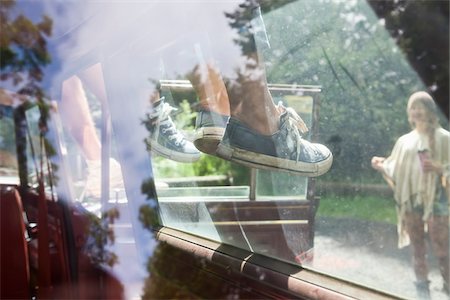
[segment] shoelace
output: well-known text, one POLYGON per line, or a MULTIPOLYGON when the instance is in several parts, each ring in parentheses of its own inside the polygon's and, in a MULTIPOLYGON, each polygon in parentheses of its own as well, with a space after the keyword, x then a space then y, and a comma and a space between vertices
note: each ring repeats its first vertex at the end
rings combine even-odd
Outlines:
MULTIPOLYGON (((156 112, 156 117, 155 126, 156 124, 155 140, 157 140, 159 136, 160 127, 163 126, 168 128, 164 132, 170 133, 167 138, 174 141, 176 145, 181 145, 184 139, 184 137, 176 128, 170 116, 172 112, 178 110, 169 104, 165 102, 161 103, 162 107, 156 112)), ((165 100, 163 96, 160 100, 161 101, 165 100)))
POLYGON ((293 108, 284 106, 281 101, 279 102, 278 103, 278 107, 283 109, 287 114, 287 120, 288 124, 287 129, 292 132, 295 137, 296 145, 296 162, 298 162, 300 157, 301 149, 302 138, 302 134, 308 132, 308 128, 304 121, 302 119, 293 108))

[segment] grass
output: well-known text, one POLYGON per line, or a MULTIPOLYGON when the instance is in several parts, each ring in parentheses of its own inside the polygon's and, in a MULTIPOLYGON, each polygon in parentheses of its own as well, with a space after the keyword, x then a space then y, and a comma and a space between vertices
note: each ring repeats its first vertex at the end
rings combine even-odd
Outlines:
POLYGON ((396 224, 396 215, 394 199, 372 196, 323 196, 320 201, 319 209, 316 216, 323 217, 348 218, 353 218, 365 220, 369 220, 393 224, 396 224))

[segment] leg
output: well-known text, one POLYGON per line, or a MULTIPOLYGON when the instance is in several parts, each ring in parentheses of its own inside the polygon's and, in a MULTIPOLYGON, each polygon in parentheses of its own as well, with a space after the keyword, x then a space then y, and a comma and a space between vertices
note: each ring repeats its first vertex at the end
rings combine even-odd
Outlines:
MULTIPOLYGON (((86 197, 100 198, 102 185, 101 184, 102 165, 101 154, 102 145, 98 136, 89 107, 84 87, 94 94, 98 101, 103 105, 107 104, 106 92, 100 63, 92 67, 84 71, 77 76, 73 76, 66 80, 63 84, 62 100, 59 107, 63 121, 81 149, 85 157, 87 166, 86 185, 84 193, 86 197)), ((110 177, 109 186, 112 188, 123 188, 122 175, 120 165, 116 160, 110 158, 109 163, 109 173, 110 177)))
POLYGON ((250 54, 245 69, 240 70, 236 80, 231 81, 227 89, 230 100, 230 108, 231 116, 224 137, 217 150, 217 155, 221 157, 250 167, 280 170, 311 177, 322 175, 328 171, 332 163, 332 154, 324 145, 310 143, 302 138, 302 134, 307 133, 307 128, 304 122, 292 108, 286 108, 281 105, 276 106, 269 91, 265 75, 264 68, 258 65, 258 58, 256 54, 250 54))
POLYGON ((207 64, 203 66, 196 66, 194 70, 188 77, 192 84, 200 100, 200 108, 196 120, 196 129, 194 139, 195 146, 201 151, 208 154, 213 154, 216 152, 218 145, 224 134, 225 129, 230 113, 230 105, 227 91, 223 80, 219 73, 212 64, 207 64))
POLYGON ((429 290, 428 271, 428 267, 426 261, 426 247, 425 238, 424 223, 420 214, 413 212, 406 212, 406 228, 408 233, 410 237, 413 255, 413 266, 416 278, 416 286, 418 294, 423 298, 429 298, 429 290))
POLYGON ((255 20, 262 21, 259 7, 253 2, 245 6, 241 6, 232 14, 228 15, 232 22, 239 36, 232 41, 240 48, 240 55, 231 65, 237 66, 232 74, 227 74, 227 89, 230 105, 230 116, 223 139, 219 144, 216 153, 219 157, 250 167, 289 172, 306 176, 318 176, 327 172, 330 168, 333 160, 331 152, 323 145, 310 143, 301 137, 307 130, 305 124, 294 110, 274 103, 268 88, 264 65, 260 63, 257 46, 256 36, 261 36, 264 26, 255 25, 255 20))
POLYGON ((238 80, 230 82, 228 89, 230 96, 230 104, 231 116, 253 129, 257 132, 264 135, 270 135, 279 130, 279 119, 283 110, 276 106, 268 89, 265 70, 259 63, 257 54, 255 52, 248 55, 248 61, 245 67, 238 76, 238 80))
POLYGON ((219 72, 211 63, 204 66, 196 66, 192 73, 188 77, 192 84, 199 98, 201 108, 207 110, 213 111, 221 115, 230 116, 230 104, 224 81, 219 72))
POLYGON ((431 240, 433 251, 438 260, 440 272, 442 276, 444 284, 444 291, 449 292, 450 277, 449 276, 449 263, 450 265, 449 256, 449 216, 433 216, 428 223, 431 240))
POLYGON ((82 72, 79 76, 89 91, 95 95, 102 105, 106 104, 107 100, 105 85, 104 81, 102 68, 100 63, 97 63, 82 72))
POLYGON ((406 216, 406 225, 408 233, 410 237, 413 254, 413 265, 417 281, 428 281, 428 269, 426 261, 426 248, 424 227, 424 223, 420 214, 412 212, 408 212, 406 216))
POLYGON ((73 76, 63 82, 62 91, 62 100, 59 105, 59 111, 70 132, 82 150, 87 160, 99 160, 101 156, 100 155, 101 145, 95 129, 84 90, 80 78, 73 76))

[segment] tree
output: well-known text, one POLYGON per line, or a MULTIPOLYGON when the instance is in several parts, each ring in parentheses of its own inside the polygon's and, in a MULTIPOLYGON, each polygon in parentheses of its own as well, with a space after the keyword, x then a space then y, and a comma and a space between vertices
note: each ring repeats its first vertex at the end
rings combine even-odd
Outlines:
MULTIPOLYGON (((47 49, 47 38, 51 35, 52 29, 52 21, 48 16, 43 16, 41 22, 35 23, 27 17, 15 11, 16 2, 12 0, 0 1, 0 81, 14 88, 16 94, 14 98, 21 101, 21 106, 15 109, 15 115, 24 118, 24 111, 30 102, 36 102, 40 110, 41 115, 39 121, 39 126, 43 135, 45 132, 50 107, 45 100, 45 93, 40 84, 43 78, 44 74, 43 68, 51 62, 50 55, 47 49), (24 95, 32 97, 31 98, 22 96, 24 95)), ((26 146, 22 140, 16 136, 16 146, 19 159, 19 175, 21 179, 22 186, 27 186, 27 177, 26 146)), ((54 149, 46 139, 44 139, 46 153, 50 156, 55 153, 54 149)), ((52 164, 54 170, 58 169, 56 165, 52 164)), ((6 134, 11 135, 10 131, 6 134)))
POLYGON ((334 180, 362 181, 373 178, 373 171, 370 166, 370 158, 374 155, 387 155, 397 137, 409 130, 405 109, 407 99, 413 91, 426 88, 383 25, 365 1, 327 1, 326 5, 318 1, 299 1, 263 15, 268 31, 271 47, 263 50, 269 82, 309 85, 317 85, 322 86, 318 140, 331 147, 335 157, 332 169, 324 178, 334 180))
POLYGON ((396 1, 380 0, 367 0, 380 19, 384 19, 386 28, 406 55, 408 59, 426 84, 430 89, 432 94, 448 118, 449 114, 449 20, 449 1, 409 0, 396 1))
POLYGON ((22 14, 14 16, 14 11, 15 1, 12 0, 0 1, 0 28, 1 32, 0 39, 0 67, 1 73, 0 80, 9 82, 18 87, 18 93, 33 96, 39 99, 44 98, 44 93, 39 84, 42 80, 44 75, 43 68, 50 63, 51 59, 48 51, 46 38, 50 36, 52 31, 52 20, 48 17, 44 15, 40 23, 34 23, 28 18, 22 14))

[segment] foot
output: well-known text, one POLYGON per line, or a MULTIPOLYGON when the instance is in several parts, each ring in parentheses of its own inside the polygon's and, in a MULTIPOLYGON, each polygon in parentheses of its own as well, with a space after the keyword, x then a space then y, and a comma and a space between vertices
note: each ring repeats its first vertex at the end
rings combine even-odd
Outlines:
POLYGON ((430 296, 429 281, 416 281, 415 283, 418 299, 422 299, 426 300, 427 299, 431 299, 430 296))
POLYGON ((226 125, 228 121, 229 117, 210 111, 204 110, 197 113, 195 138, 193 142, 197 149, 204 153, 215 155, 218 145, 222 138, 224 134, 226 125))
POLYGON ((225 159, 251 167, 265 169, 283 171, 311 177, 319 176, 325 173, 330 169, 333 159, 332 154, 328 148, 323 145, 309 142, 302 138, 301 134, 307 130, 305 124, 293 109, 289 108, 284 110, 280 118, 280 123, 279 130, 271 135, 264 135, 256 132, 238 120, 232 117, 228 122, 224 136, 217 149, 217 155, 225 159))
POLYGON ((151 135, 146 140, 147 147, 153 152, 169 159, 180 162, 192 162, 197 161, 200 157, 200 152, 195 147, 192 142, 188 141, 184 135, 177 129, 170 116, 170 113, 176 109, 165 102, 164 97, 161 98, 154 104, 152 113, 147 114, 147 119, 143 122, 151 135))

